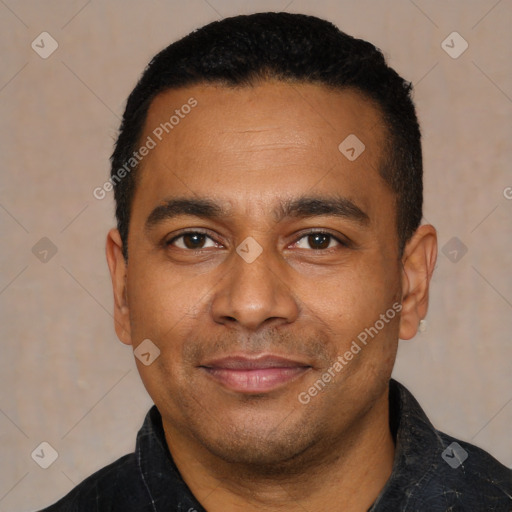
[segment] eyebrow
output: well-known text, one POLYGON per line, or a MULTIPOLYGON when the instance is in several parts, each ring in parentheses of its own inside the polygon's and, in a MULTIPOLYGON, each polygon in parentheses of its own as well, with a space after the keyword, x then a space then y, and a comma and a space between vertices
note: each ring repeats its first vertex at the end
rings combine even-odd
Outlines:
MULTIPOLYGON (((275 220, 279 222, 287 218, 304 218, 320 216, 333 216, 353 221, 363 226, 370 224, 370 218, 360 207, 346 197, 314 197, 304 196, 298 198, 282 201, 273 212, 275 220)), ((230 212, 217 202, 206 198, 191 199, 187 198, 175 198, 166 201, 152 210, 145 223, 145 229, 149 230, 166 220, 181 216, 192 216, 209 219, 217 219, 230 216, 230 212)))
POLYGON ((295 199, 284 201, 274 213, 275 217, 278 222, 288 217, 297 218, 303 218, 319 216, 333 216, 354 221, 362 225, 368 225, 370 221, 369 215, 353 202, 345 197, 335 196, 337 197, 300 197, 295 199))
POLYGON ((164 203, 154 208, 148 217, 145 223, 145 229, 148 230, 154 227, 164 221, 172 219, 179 216, 191 216, 216 219, 228 215, 227 211, 217 203, 209 199, 198 199, 177 198, 169 200, 164 203))

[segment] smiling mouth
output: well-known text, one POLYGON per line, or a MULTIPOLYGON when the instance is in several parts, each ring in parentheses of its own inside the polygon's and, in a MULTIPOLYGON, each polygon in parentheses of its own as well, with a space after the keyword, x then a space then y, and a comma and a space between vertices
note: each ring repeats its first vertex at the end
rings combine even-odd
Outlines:
POLYGON ((226 388, 241 393, 259 393, 272 391, 285 385, 303 375, 312 367, 304 363, 276 356, 266 356, 255 357, 236 356, 219 359, 200 366, 211 378, 226 388))

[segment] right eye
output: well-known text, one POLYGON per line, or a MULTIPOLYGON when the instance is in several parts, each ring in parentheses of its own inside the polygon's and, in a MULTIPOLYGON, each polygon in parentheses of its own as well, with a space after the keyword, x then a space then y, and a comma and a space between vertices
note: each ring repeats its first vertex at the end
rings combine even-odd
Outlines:
POLYGON ((172 245, 181 249, 188 250, 196 250, 220 246, 213 239, 204 233, 200 232, 187 232, 179 235, 171 239, 166 245, 172 245))

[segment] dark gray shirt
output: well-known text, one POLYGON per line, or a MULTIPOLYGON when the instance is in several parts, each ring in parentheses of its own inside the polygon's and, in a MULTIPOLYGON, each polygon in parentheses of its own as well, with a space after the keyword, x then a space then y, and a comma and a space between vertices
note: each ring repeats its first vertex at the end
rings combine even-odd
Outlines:
MULTIPOLYGON (((492 512, 512 512, 512 472, 486 452, 472 445, 455 439, 436 430, 410 392, 398 382, 390 380, 390 426, 396 445, 394 465, 391 476, 369 512, 492 512)), ((58 502, 41 512, 201 512, 205 510, 194 497, 178 472, 166 443, 160 414, 154 405, 148 413, 137 437, 135 452, 125 456, 89 477, 58 502)), ((339 511, 343 511, 343 501, 341 497, 339 511)))

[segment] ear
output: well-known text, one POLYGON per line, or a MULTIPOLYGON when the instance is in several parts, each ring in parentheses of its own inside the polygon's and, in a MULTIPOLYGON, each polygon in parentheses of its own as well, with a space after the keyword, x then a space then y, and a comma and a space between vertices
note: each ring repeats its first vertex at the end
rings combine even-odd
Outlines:
POLYGON ((426 316, 428 308, 429 290, 430 281, 435 267, 437 256, 437 234, 435 228, 430 225, 422 225, 416 231, 405 247, 402 259, 402 307, 399 337, 404 340, 408 340, 414 337, 418 330, 419 322, 426 316))
POLYGON ((124 343, 128 345, 132 345, 131 335, 129 309, 127 299, 126 279, 127 267, 127 263, 123 255, 122 249, 123 245, 118 229, 111 229, 107 235, 106 246, 106 255, 111 277, 114 296, 114 313, 115 329, 119 339, 124 343))

